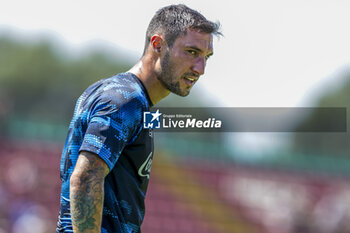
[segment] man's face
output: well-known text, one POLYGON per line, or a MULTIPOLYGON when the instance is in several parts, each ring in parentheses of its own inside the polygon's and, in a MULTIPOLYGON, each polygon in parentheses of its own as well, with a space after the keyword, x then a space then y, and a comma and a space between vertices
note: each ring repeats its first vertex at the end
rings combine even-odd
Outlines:
POLYGON ((200 75, 204 74, 207 59, 213 54, 213 49, 212 34, 204 33, 188 29, 186 35, 178 37, 175 41, 172 47, 167 49, 161 61, 161 72, 158 78, 167 89, 173 93, 182 96, 187 96, 191 89, 198 79, 200 75))

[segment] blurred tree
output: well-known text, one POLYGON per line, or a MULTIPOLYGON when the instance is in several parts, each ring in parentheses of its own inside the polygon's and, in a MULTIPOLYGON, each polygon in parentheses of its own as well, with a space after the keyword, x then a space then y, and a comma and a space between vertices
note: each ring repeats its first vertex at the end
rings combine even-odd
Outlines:
POLYGON ((64 122, 70 119, 73 111, 75 101, 84 89, 99 79, 108 77, 128 69, 131 65, 126 63, 122 64, 114 59, 110 56, 98 51, 94 51, 89 54, 72 58, 70 54, 59 51, 59 48, 48 41, 41 41, 33 43, 19 41, 13 38, 2 36, 0 40, 0 102, 4 103, 0 106, 12 106, 12 108, 7 107, 7 114, 33 118, 48 119, 52 121, 57 121, 64 122))
MULTIPOLYGON (((296 133, 294 137, 294 149, 299 151, 331 155, 344 155, 349 154, 350 150, 350 135, 347 131, 343 133, 296 133)), ((343 83, 336 88, 326 90, 319 99, 315 107, 344 107, 350 110, 350 68, 343 73, 341 79, 343 83)), ((332 124, 329 120, 330 119, 320 118, 316 108, 315 111, 302 122, 297 128, 307 128, 311 125, 332 124)), ((347 114, 347 122, 349 122, 349 118, 347 114)))

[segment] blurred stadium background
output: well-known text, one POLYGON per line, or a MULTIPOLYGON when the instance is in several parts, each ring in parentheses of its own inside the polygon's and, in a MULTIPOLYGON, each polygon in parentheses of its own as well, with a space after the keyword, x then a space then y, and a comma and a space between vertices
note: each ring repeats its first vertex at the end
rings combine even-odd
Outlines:
MULTIPOLYGON (((285 138, 286 143, 274 150, 260 150, 259 153, 251 154, 250 150, 235 150, 231 134, 208 133, 204 134, 186 133, 157 133, 155 141, 156 155, 153 163, 151 179, 146 204, 146 215, 143 227, 143 233, 339 233, 350 233, 350 227, 350 162, 349 158, 350 146, 348 133, 260 133, 261 137, 285 138)), ((60 185, 59 174, 59 166, 60 154, 76 99, 85 88, 97 80, 127 70, 135 61, 126 62, 119 59, 121 51, 108 51, 97 47, 91 48, 85 53, 75 54, 62 44, 48 37, 39 37, 29 40, 22 40, 14 35, 2 33, 0 37, 0 223, 0 233, 45 233, 54 231, 58 214, 60 185)), ((337 73, 342 83, 320 94, 314 107, 349 107, 350 91, 350 68, 337 73)), ((199 97, 201 92, 195 92, 193 98, 182 99, 172 95, 158 106, 206 106, 199 97)), ((314 119, 311 115, 300 124, 306 124, 325 119, 314 119)), ((240 133, 235 133, 234 138, 240 137, 240 133)))

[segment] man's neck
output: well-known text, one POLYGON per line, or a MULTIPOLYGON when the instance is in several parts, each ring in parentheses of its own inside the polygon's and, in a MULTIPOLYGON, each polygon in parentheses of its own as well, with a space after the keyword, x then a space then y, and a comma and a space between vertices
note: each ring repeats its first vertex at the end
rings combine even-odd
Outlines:
POLYGON ((153 104, 155 104, 170 94, 170 91, 166 89, 163 85, 158 79, 155 70, 155 61, 150 57, 146 55, 146 56, 142 57, 140 61, 133 66, 128 72, 132 73, 138 77, 142 82, 146 88, 147 91, 153 104))

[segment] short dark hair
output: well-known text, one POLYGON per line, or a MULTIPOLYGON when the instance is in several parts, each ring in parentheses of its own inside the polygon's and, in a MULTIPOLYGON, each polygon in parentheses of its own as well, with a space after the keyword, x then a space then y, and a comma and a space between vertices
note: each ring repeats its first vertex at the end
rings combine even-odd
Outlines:
POLYGON ((151 20, 147 29, 145 45, 144 52, 145 53, 150 42, 152 36, 156 33, 162 33, 169 47, 171 47, 177 38, 182 35, 186 35, 187 29, 192 29, 197 30, 201 32, 212 34, 219 36, 223 34, 219 30, 221 24, 212 22, 206 19, 203 15, 196 11, 182 4, 178 5, 170 5, 162 8, 158 10, 151 20))

